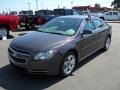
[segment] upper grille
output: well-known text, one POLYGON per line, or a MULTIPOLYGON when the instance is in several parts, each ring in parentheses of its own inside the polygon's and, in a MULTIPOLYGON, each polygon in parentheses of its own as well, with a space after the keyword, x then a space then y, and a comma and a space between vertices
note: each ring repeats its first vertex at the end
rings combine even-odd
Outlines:
POLYGON ((9 52, 12 52, 10 53, 14 52, 22 55, 29 56, 30 54, 30 52, 25 50, 19 49, 12 46, 11 46, 9 50, 9 52))
POLYGON ((20 63, 26 63, 30 55, 30 52, 28 51, 22 50, 11 46, 11 48, 10 46, 8 50, 9 54, 9 55, 15 62, 20 63))

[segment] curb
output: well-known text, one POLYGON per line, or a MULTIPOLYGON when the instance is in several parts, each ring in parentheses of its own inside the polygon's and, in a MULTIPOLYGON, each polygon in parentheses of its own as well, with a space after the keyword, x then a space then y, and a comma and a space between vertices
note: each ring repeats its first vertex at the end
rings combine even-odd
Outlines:
POLYGON ((120 23, 120 21, 105 21, 108 23, 120 23))

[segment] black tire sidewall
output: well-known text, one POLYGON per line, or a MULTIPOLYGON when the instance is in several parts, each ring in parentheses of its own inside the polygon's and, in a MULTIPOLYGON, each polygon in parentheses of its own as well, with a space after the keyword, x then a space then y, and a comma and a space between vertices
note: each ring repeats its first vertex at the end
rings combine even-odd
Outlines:
POLYGON ((110 43, 111 43, 111 39, 110 36, 107 36, 107 38, 105 40, 104 48, 103 48, 106 52, 109 48, 106 47, 106 45, 108 38, 110 39, 110 43))

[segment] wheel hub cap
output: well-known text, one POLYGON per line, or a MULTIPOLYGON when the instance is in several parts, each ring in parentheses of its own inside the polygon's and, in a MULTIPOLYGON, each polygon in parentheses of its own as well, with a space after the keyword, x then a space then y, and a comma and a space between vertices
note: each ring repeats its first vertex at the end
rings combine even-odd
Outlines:
POLYGON ((6 36, 7 35, 7 31, 6 30, 1 28, 0 31, 0 36, 6 36))
POLYGON ((109 37, 106 42, 106 48, 108 49, 110 45, 111 40, 110 39, 109 37))
POLYGON ((69 55, 66 59, 64 63, 63 69, 65 74, 70 74, 73 70, 75 66, 75 59, 74 55, 69 55))

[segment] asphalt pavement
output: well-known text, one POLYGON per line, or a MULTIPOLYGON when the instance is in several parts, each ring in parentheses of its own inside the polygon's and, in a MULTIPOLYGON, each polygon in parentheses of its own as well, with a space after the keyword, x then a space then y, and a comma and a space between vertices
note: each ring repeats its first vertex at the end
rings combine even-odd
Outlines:
POLYGON ((120 90, 120 48, 120 23, 111 23, 113 30, 112 41, 110 49, 106 52, 101 51, 101 50, 89 57, 83 61, 79 64, 74 72, 71 76, 65 78, 61 78, 57 76, 48 76, 34 75, 25 74, 19 71, 18 71, 9 65, 9 63, 7 55, 7 50, 10 43, 13 39, 14 38, 24 34, 28 32, 11 32, 11 36, 10 39, 4 41, 0 40, 0 90, 40 90, 44 89, 49 90, 120 90))

